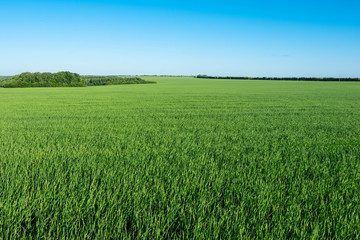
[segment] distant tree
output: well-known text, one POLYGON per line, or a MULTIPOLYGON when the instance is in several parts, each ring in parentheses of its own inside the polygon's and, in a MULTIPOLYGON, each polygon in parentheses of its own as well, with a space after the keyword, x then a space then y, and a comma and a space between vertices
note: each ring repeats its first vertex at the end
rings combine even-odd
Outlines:
POLYGON ((36 73, 25 72, 18 75, 16 75, 12 78, 8 80, 2 82, 2 87, 78 87, 85 86, 85 82, 82 79, 79 74, 75 73, 67 72, 60 72, 52 74, 47 72, 43 73, 35 72, 36 73))

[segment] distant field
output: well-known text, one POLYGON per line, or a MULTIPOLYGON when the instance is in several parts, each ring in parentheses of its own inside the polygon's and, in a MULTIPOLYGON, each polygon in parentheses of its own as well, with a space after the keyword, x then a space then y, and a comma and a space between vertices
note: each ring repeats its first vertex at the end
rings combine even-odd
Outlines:
POLYGON ((239 239, 243 238, 274 239, 294 238, 307 239, 360 239, 360 84, 351 82, 241 81, 212 79, 144 77, 158 84, 107 86, 76 88, 50 88, 0 89, 0 239, 39 238, 73 239, 96 238, 101 239, 148 238, 239 239))

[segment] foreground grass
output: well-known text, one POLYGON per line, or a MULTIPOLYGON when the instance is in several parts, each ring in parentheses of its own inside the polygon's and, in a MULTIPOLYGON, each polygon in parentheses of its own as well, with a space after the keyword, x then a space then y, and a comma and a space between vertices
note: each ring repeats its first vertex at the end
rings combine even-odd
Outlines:
POLYGON ((198 239, 219 238, 227 239, 252 238, 321 238, 360 239, 360 85, 355 83, 284 82, 195 79, 191 78, 145 78, 159 83, 155 85, 111 86, 82 88, 22 89, 0 89, 0 238, 144 238, 194 238, 198 239))

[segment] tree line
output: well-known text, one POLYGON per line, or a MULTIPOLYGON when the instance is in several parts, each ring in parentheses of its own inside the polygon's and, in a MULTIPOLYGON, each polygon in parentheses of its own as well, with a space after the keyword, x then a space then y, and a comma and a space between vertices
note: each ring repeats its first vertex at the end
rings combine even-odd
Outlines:
POLYGON ((196 78, 216 79, 232 79, 251 80, 279 80, 298 81, 340 81, 347 82, 360 81, 360 78, 328 78, 308 77, 245 77, 219 76, 198 75, 197 75, 196 78))
POLYGON ((0 87, 7 88, 16 88, 39 87, 82 87, 89 86, 110 85, 131 84, 135 84, 156 83, 152 81, 146 81, 138 77, 132 77, 110 76, 81 76, 78 74, 65 71, 61 71, 63 72, 51 73, 47 72, 43 73, 37 72, 34 73, 26 72, 16 75, 11 78, 0 79, 0 87))
POLYGON ((12 78, 1 81, 0 86, 6 88, 14 88, 37 87, 81 87, 86 86, 85 83, 79 74, 65 71, 54 73, 46 72, 42 73, 38 72, 33 73, 27 72, 22 73, 18 75, 13 76, 12 78))
POLYGON ((87 86, 91 86, 108 85, 113 85, 132 84, 139 84, 156 83, 153 81, 146 81, 142 79, 139 77, 132 77, 114 76, 84 76, 82 77, 85 82, 87 86))

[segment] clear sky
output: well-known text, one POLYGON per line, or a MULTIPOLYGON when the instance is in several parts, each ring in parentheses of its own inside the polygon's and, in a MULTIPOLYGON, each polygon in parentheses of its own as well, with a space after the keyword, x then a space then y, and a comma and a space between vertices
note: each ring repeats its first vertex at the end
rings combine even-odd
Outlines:
POLYGON ((278 0, 267 1, 263 0, 234 1, 226 0, 216 1, 176 0, 168 1, 156 0, 148 1, 134 0, 116 1, 112 0, 90 1, 40 1, 0 0, 0 75, 11 75, 26 71, 53 72, 64 70, 85 74, 97 74, 102 75, 125 74, 133 75, 150 74, 192 75, 198 74, 244 76, 273 76, 360 77, 360 0, 304 0, 300 1, 278 0))

